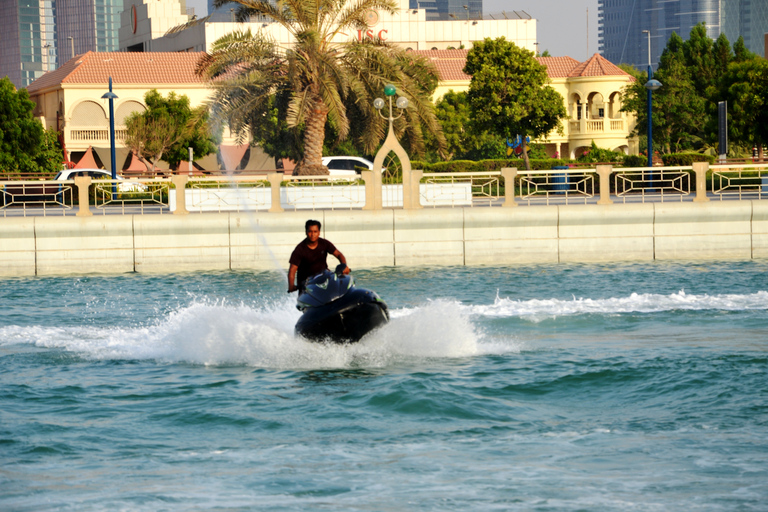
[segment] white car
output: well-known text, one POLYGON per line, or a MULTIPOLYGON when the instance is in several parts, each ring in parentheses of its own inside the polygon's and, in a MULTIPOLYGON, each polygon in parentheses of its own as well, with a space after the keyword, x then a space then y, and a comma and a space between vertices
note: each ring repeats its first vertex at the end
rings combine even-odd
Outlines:
MULTIPOLYGON (((112 180, 112 176, 110 172, 102 169, 75 169, 64 170, 59 172, 54 179, 57 181, 72 180, 77 176, 89 176, 94 180, 112 180)), ((143 192, 147 191, 147 186, 139 182, 128 180, 118 175, 117 180, 122 182, 117 184, 117 187, 120 192, 143 192)))
POLYGON ((373 170, 373 163, 365 158, 353 156, 329 156, 322 158, 322 164, 329 168, 330 176, 341 177, 354 177, 359 174, 355 170, 357 166, 373 170))

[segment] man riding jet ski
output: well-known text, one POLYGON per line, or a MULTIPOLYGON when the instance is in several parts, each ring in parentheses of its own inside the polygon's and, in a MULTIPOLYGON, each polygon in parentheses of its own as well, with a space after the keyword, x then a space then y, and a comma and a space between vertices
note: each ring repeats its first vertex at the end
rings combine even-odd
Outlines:
POLYGON ((305 225, 306 238, 297 245, 290 258, 290 267, 288 273, 288 293, 299 290, 297 308, 304 313, 298 322, 295 329, 296 333, 312 340, 319 341, 329 340, 340 343, 355 342, 371 330, 387 322, 389 318, 387 306, 373 291, 355 288, 353 278, 348 275, 350 271, 344 256, 331 242, 320 237, 321 222, 314 220, 308 220, 305 225), (341 263, 333 273, 327 268, 327 254, 333 254, 341 263), (298 287, 295 281, 298 273, 298 287))

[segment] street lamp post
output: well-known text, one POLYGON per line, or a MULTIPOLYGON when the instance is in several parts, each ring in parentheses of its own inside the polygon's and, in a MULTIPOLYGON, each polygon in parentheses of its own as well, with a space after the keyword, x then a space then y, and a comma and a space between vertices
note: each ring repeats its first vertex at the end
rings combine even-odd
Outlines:
POLYGON ((401 117, 409 104, 408 98, 401 96, 396 99, 396 107, 401 110, 397 116, 393 116, 392 97, 397 93, 394 85, 388 84, 383 88, 388 101, 389 109, 386 116, 381 112, 386 104, 385 100, 381 98, 376 98, 373 103, 374 107, 378 110, 381 117, 388 120, 388 134, 382 146, 375 156, 373 169, 374 177, 380 183, 381 170, 383 166, 384 159, 390 152, 394 152, 400 160, 402 168, 403 184, 403 203, 405 209, 419 208, 418 181, 416 181, 416 191, 414 187, 410 160, 406 152, 397 139, 393 127, 393 121, 401 117))
MULTIPOLYGON (((111 173, 113 181, 117 179, 116 166, 115 138, 114 117, 114 99, 118 99, 118 96, 112 92, 112 78, 110 75, 109 80, 109 91, 102 96, 103 99, 108 99, 109 101, 110 136, 111 152, 111 173)), ((116 194, 116 185, 113 183, 112 191, 113 195, 116 194)))
POLYGON ((652 131, 652 92, 662 87, 662 83, 657 80, 653 79, 653 71, 651 61, 651 49, 650 30, 645 30, 642 32, 648 34, 648 80, 645 85, 647 92, 647 107, 648 125, 647 129, 648 163, 648 167, 652 167, 653 150, 652 131))

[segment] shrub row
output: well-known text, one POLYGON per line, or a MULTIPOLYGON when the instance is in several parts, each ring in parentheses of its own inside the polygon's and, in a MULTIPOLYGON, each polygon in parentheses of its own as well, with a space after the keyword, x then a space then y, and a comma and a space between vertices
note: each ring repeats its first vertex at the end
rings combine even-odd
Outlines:
POLYGON ((689 166, 696 162, 707 162, 711 164, 715 163, 715 157, 711 155, 707 155, 698 153, 679 153, 675 154, 667 154, 662 156, 662 159, 665 166, 689 166))

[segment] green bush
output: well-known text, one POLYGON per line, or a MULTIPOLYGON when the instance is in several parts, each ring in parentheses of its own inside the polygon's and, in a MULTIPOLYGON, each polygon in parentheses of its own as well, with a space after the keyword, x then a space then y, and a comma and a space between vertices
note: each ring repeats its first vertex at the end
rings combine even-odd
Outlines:
POLYGON ((689 166, 696 162, 708 162, 712 165, 715 161, 715 157, 711 155, 707 155, 698 153, 678 153, 663 155, 662 159, 665 166, 689 166))
MULTIPOLYGON (((506 167, 513 167, 519 170, 525 169, 525 165, 522 159, 481 160, 479 161, 457 160, 444 162, 430 163, 419 161, 412 161, 412 169, 421 169, 425 172, 436 173, 481 172, 498 171, 506 167)), ((530 162, 532 170, 545 170, 552 169, 553 166, 559 166, 568 165, 569 161, 558 159, 553 159, 550 158, 537 160, 531 159, 530 162)))
POLYGON ((647 166, 647 157, 639 155, 626 155, 623 159, 623 167, 643 167, 647 166))

